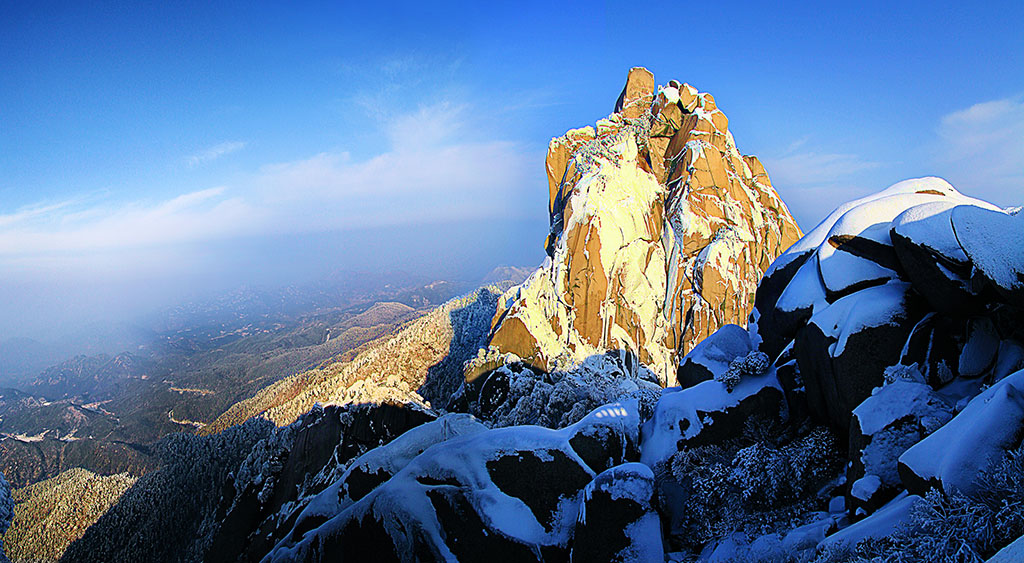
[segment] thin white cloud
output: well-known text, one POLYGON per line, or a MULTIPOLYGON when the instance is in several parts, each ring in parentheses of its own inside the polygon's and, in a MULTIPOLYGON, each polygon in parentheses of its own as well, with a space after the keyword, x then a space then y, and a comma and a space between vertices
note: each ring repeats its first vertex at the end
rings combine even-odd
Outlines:
POLYGON ((218 144, 190 156, 186 159, 188 166, 192 168, 211 162, 229 154, 239 151, 246 147, 247 143, 239 141, 232 141, 218 144))
MULTIPOLYGON (((764 163, 774 184, 783 185, 806 186, 816 184, 830 184, 846 180, 849 175, 879 167, 881 163, 865 160, 858 155, 829 153, 801 152, 776 158, 766 157, 764 163)), ((807 142, 804 141, 795 146, 799 146, 807 142)))
POLYGON ((540 204, 528 208, 530 191, 546 196, 538 164, 542 155, 529 154, 519 145, 508 141, 465 142, 460 132, 469 119, 467 106, 442 103, 397 116, 387 122, 386 131, 392 146, 389 151, 357 161, 344 151, 323 152, 300 160, 262 166, 230 186, 193 190, 156 202, 142 200, 88 205, 74 202, 28 208, 0 218, 0 256, 9 258, 151 247, 243 236, 286 234, 469 219, 498 218, 521 218, 544 207, 540 204))
POLYGON ((942 117, 937 129, 939 146, 936 155, 937 165, 955 186, 972 194, 998 203, 1019 205, 1024 202, 1024 99, 1017 97, 984 102, 953 112, 942 117))

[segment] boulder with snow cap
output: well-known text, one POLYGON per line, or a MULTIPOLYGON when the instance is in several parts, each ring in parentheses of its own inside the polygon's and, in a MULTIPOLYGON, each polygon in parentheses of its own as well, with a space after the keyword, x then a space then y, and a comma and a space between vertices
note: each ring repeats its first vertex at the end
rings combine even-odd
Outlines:
POLYGON ((314 409, 292 424, 277 430, 271 438, 261 441, 241 466, 225 493, 220 510, 224 515, 220 528, 214 536, 207 556, 209 560, 232 560, 258 557, 273 545, 271 541, 279 524, 276 517, 281 507, 298 499, 299 491, 327 467, 340 465, 375 447, 388 442, 410 429, 434 419, 434 415, 415 407, 385 404, 369 405, 330 406, 314 409))
POLYGON ((612 562, 660 562, 664 560, 660 519, 652 504, 655 489, 653 472, 645 465, 633 462, 613 467, 599 474, 585 488, 573 539, 570 561, 577 562, 605 561, 612 562))
POLYGON ((934 310, 947 315, 969 315, 982 311, 985 303, 971 283, 971 262, 957 240, 951 222, 951 212, 958 202, 952 201, 937 201, 912 207, 898 216, 892 223, 890 231, 893 246, 905 276, 925 298, 934 310))
POLYGON ((870 395, 871 391, 882 383, 885 368, 898 362, 905 342, 920 315, 910 284, 895 281, 861 290, 846 296, 817 312, 806 326, 798 332, 794 345, 794 352, 806 387, 808 404, 813 414, 842 429, 849 429, 849 417, 854 408, 870 395))
POLYGON ((903 526, 908 525, 911 521, 915 505, 921 501, 921 497, 904 492, 893 499, 875 513, 856 523, 840 530, 827 537, 818 544, 818 553, 841 552, 845 549, 854 549, 860 541, 883 538, 891 535, 903 526))
POLYGON ((959 243, 970 260, 977 278, 984 280, 991 284, 1007 302, 1017 307, 1024 308, 1024 247, 1021 243, 1024 238, 1024 213, 1009 214, 1003 211, 977 206, 964 205, 956 208, 951 212, 951 221, 959 243))
POLYGON ((628 352, 610 352, 589 358, 565 371, 545 372, 518 362, 502 366, 465 383, 461 392, 466 398, 468 411, 493 426, 499 427, 512 425, 535 424, 552 428, 562 428, 578 421, 599 406, 626 398, 637 398, 641 403, 641 410, 645 419, 661 391, 657 376, 636 361, 635 356, 628 352))
POLYGON ((487 430, 487 427, 470 415, 453 413, 444 416, 436 420, 411 429, 389 443, 371 450, 354 460, 348 467, 337 482, 340 486, 337 495, 343 507, 356 502, 398 472, 413 459, 428 448, 436 444, 458 436, 469 435, 487 430))
POLYGON ((898 470, 903 483, 908 490, 916 494, 922 494, 932 487, 939 487, 947 493, 958 491, 968 495, 976 490, 978 475, 1001 459, 1005 452, 1019 446, 1024 438, 1024 371, 1019 371, 996 383, 970 401, 966 407, 949 422, 899 456, 898 470))
POLYGON ((266 556, 265 561, 358 559, 368 556, 399 559, 516 561, 567 558, 585 487, 603 470, 636 459, 639 421, 636 400, 603 406, 572 426, 557 431, 535 426, 501 428, 453 438, 427 449, 383 484, 340 512, 302 521, 266 556))
POLYGON ((854 409, 850 427, 849 450, 851 461, 847 474, 847 481, 850 485, 849 505, 852 509, 872 513, 895 496, 903 487, 898 470, 898 459, 901 454, 950 420, 954 414, 951 406, 927 384, 899 379, 875 389, 871 396, 854 409))
POLYGON ((710 380, 686 389, 666 390, 657 404, 652 418, 644 423, 642 433, 641 461, 653 468, 670 457, 682 448, 718 443, 741 435, 747 420, 758 417, 767 420, 781 420, 784 415, 784 396, 773 369, 760 376, 741 378, 738 384, 730 391, 724 382, 710 380))
POLYGON ((737 325, 729 324, 720 328, 710 336, 702 341, 681 360, 677 373, 678 385, 683 388, 689 387, 723 374, 729 369, 731 363, 738 358, 744 357, 753 349, 748 331, 737 325))

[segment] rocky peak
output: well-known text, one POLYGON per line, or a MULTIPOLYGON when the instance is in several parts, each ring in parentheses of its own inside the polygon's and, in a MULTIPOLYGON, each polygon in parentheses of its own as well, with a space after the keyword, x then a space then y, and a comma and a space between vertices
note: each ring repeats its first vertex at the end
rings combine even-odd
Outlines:
MULTIPOLYGON (((652 369, 666 386, 676 382, 677 359, 723 324, 745 324, 758 282, 773 260, 803 235, 756 157, 741 155, 728 128, 728 120, 711 95, 675 81, 657 88, 651 71, 633 67, 611 115, 592 126, 572 130, 550 142, 546 160, 551 230, 545 245, 549 258, 526 282, 506 293, 496 315, 489 343, 493 351, 512 354, 543 370, 563 369, 609 350, 624 350, 652 369)), ((466 376, 473 380, 487 365, 469 365, 466 376)))

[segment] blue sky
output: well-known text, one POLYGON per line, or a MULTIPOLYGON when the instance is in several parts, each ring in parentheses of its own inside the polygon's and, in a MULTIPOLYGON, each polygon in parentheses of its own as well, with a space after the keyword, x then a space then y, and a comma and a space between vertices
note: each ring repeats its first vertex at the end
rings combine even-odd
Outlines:
POLYGON ((451 4, 355 3, 279 4, 183 2, 160 6, 1 1, 0 6, 0 283, 32 293, 17 306, 0 306, 0 337, 32 330, 27 317, 48 319, 40 305, 58 294, 77 304, 79 291, 178 296, 185 288, 259 280, 285 281, 344 266, 356 269, 403 266, 443 275, 476 275, 500 263, 539 263, 547 222, 543 155, 550 137, 597 120, 609 113, 630 66, 647 65, 660 83, 676 78, 715 94, 742 152, 761 156, 778 190, 806 230, 837 204, 908 177, 941 174, 964 192, 1005 205, 1024 205, 1024 3, 857 2, 835 7, 811 2, 765 5, 741 3, 451 4), (270 243, 337 236, 338 252, 324 252, 324 245, 270 243))

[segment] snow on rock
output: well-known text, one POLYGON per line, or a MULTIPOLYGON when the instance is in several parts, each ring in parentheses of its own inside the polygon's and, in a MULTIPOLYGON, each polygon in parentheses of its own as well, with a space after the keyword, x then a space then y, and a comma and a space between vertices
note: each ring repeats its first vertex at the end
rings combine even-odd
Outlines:
POLYGON ((686 389, 667 389, 655 407, 653 416, 643 425, 641 444, 641 461, 653 468, 673 455, 684 446, 694 446, 716 442, 740 435, 748 418, 758 416, 776 420, 781 419, 784 406, 783 395, 773 369, 758 377, 744 377, 731 392, 723 382, 712 380, 701 383, 686 389))
POLYGON ((259 559, 272 545, 280 523, 278 518, 303 497, 328 485, 330 477, 345 463, 370 449, 389 442, 409 430, 434 419, 434 415, 413 407, 390 405, 349 405, 344 407, 332 406, 315 408, 290 425, 278 429, 268 438, 259 442, 235 474, 220 507, 224 514, 205 559, 212 561, 227 561, 259 559))
POLYGON ((749 354, 753 348, 748 331, 739 326, 732 324, 726 324, 713 334, 699 343, 681 360, 678 370, 677 380, 680 387, 685 388, 713 378, 717 375, 721 375, 728 371, 732 362, 749 354))
POLYGON ((762 535, 748 542, 744 534, 738 533, 725 538, 718 542, 710 545, 698 559, 700 561, 729 563, 742 561, 747 562, 810 561, 814 559, 816 548, 825 538, 829 530, 837 526, 837 517, 823 512, 808 514, 806 523, 783 533, 778 532, 762 535))
POLYGON ((574 425, 557 431, 535 426, 507 427, 456 437, 430 447, 383 484, 337 514, 305 520, 290 531, 263 560, 268 561, 323 561, 341 558, 362 560, 368 557, 389 559, 464 560, 516 560, 567 557, 586 487, 603 470, 636 459, 640 419, 636 400, 602 406, 574 425))
MULTIPOLYGON (((606 350, 628 350, 656 374, 663 385, 674 385, 678 359, 724 323, 745 324, 757 284, 773 259, 799 238, 800 231, 757 158, 740 154, 728 129, 728 121, 710 95, 678 82, 656 90, 649 70, 632 69, 616 113, 593 128, 574 130, 550 142, 547 159, 551 231, 546 246, 550 257, 526 282, 506 293, 497 312, 489 344, 502 352, 512 353, 542 371, 564 370, 606 350)), ((487 370, 470 369, 465 374, 471 380, 487 370)))
POLYGON ((620 400, 634 398, 640 401, 642 418, 648 418, 661 391, 657 376, 638 362, 630 352, 617 351, 591 357, 565 371, 543 372, 520 362, 509 362, 466 383, 455 396, 451 405, 467 411, 494 427, 533 424, 554 428, 561 428, 574 423, 599 406, 620 400))
POLYGON ((926 384, 902 380, 898 380, 875 389, 871 396, 854 409, 851 421, 849 448, 851 463, 847 473, 847 482, 852 483, 850 491, 850 507, 870 513, 895 496, 902 486, 897 466, 898 456, 953 418, 953 408, 926 384))
POLYGON ((973 206, 961 206, 954 209, 951 214, 952 224, 958 240, 978 273, 991 284, 1006 300, 1020 307, 1024 307, 1024 247, 1021 243, 1024 238, 1024 214, 1009 215, 1005 212, 973 206))
POLYGON ((868 287, 839 299, 815 314, 797 334, 794 343, 794 353, 805 384, 808 404, 812 413, 841 429, 849 428, 850 412, 871 394, 872 389, 882 383, 884 368, 898 362, 905 342, 914 324, 916 314, 910 284, 893 280, 883 285, 868 287))
POLYGON ((968 494, 976 490, 976 480, 981 472, 1000 460, 1006 451, 1018 447, 1021 442, 1021 429, 1024 425, 1024 371, 1019 371, 996 383, 976 397, 953 419, 899 457, 899 473, 906 488, 916 494, 922 494, 932 487, 939 486, 947 493, 958 491, 968 494))
POLYGON ((841 551, 843 544, 848 548, 854 548, 860 541, 871 538, 880 538, 891 535, 902 524, 910 521, 915 504, 920 501, 921 497, 903 492, 872 515, 825 538, 818 546, 818 552, 826 552, 830 550, 841 551))
POLYGON ((346 506, 358 500, 405 467, 409 462, 429 447, 458 436, 471 435, 483 431, 488 428, 469 414, 448 414, 436 420, 411 429, 387 444, 373 449, 356 459, 348 467, 337 482, 341 486, 334 496, 341 500, 341 506, 346 506))
POLYGON ((996 553, 992 557, 988 559, 986 563, 1018 563, 1024 560, 1024 536, 1022 536, 996 553))
POLYGON ((640 463, 632 462, 611 468, 599 474, 585 487, 569 561, 580 562, 602 561, 641 562, 665 561, 660 519, 652 504, 655 489, 654 476, 650 468, 640 463))
POLYGON ((985 216, 1001 223, 1005 236, 1019 228, 1020 216, 1009 215, 988 203, 962 195, 945 181, 934 177, 903 181, 878 193, 842 205, 774 262, 759 286, 751 319, 752 340, 780 366, 785 364, 781 356, 792 344, 811 413, 845 429, 850 411, 881 381, 884 369, 899 362, 908 367, 916 364, 930 385, 944 386, 960 375, 961 359, 967 375, 987 376, 992 370, 993 349, 1001 339, 1020 340, 1014 313, 992 318, 999 300, 1012 307, 1020 245, 997 243, 995 230, 981 227, 985 216), (977 340, 968 339, 968 318, 979 333, 977 340), (993 301, 996 289, 1003 297, 993 301))
POLYGON ((2 535, 10 525, 14 516, 14 503, 12 498, 9 484, 4 478, 3 474, 0 472, 0 563, 3 563, 8 561, 3 549, 2 535))
MULTIPOLYGON (((968 314, 979 311, 984 304, 970 284, 971 264, 956 238, 951 221, 951 211, 958 203, 954 201, 940 201, 912 207, 898 216, 892 223, 891 235, 892 243, 905 275, 925 297, 931 307, 942 313, 957 315, 968 314)), ((981 201, 978 205, 988 205, 981 201)))

